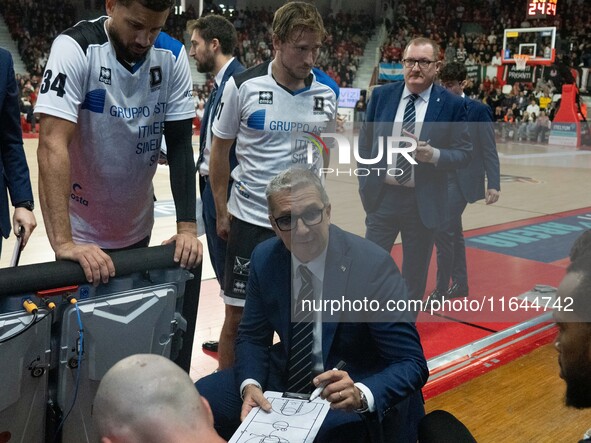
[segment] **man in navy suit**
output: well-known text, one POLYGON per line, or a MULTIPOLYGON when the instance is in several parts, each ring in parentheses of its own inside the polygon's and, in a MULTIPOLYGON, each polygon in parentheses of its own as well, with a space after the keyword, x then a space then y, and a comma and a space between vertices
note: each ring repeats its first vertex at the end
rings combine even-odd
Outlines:
POLYGON ((471 147, 466 122, 466 112, 462 99, 450 93, 434 82, 440 67, 439 46, 434 41, 424 38, 410 40, 404 52, 404 81, 381 86, 375 89, 368 105, 365 123, 362 127, 359 140, 359 154, 364 159, 375 159, 379 157, 382 149, 381 143, 389 137, 402 135, 416 140, 418 146, 414 152, 414 164, 398 154, 389 159, 383 154, 370 175, 359 177, 361 198, 366 214, 366 237, 389 252, 400 232, 402 237, 403 257, 402 274, 408 287, 410 299, 421 300, 424 294, 429 263, 436 229, 440 228, 445 220, 447 211, 447 172, 467 165, 471 157, 471 147), (413 133, 403 132, 403 126, 408 128, 406 116, 411 115, 413 133))
MULTIPOLYGON (((272 407, 262 393, 267 390, 284 392, 290 387, 294 359, 299 340, 292 340, 294 316, 298 316, 298 300, 289 294, 301 294, 304 279, 302 265, 310 273, 316 302, 327 304, 347 300, 352 303, 368 300, 385 307, 387 302, 398 302, 399 309, 408 302, 406 288, 396 265, 388 253, 368 241, 341 230, 330 223, 331 205, 317 175, 307 170, 293 168, 277 175, 266 188, 270 220, 277 236, 262 243, 253 252, 244 313, 238 332, 235 366, 199 380, 195 385, 211 404, 216 427, 222 437, 228 438, 252 408, 259 405, 268 412, 272 407), (274 332, 278 334, 280 341, 273 345, 274 332)), ((379 433, 382 422, 394 417, 396 442, 416 442, 417 423, 424 413, 420 389, 427 380, 428 372, 417 332, 407 311, 375 312, 314 310, 311 315, 314 330, 307 336, 310 377, 298 392, 309 392, 315 387, 325 383, 321 396, 332 404, 317 437, 316 442, 366 441, 368 429, 379 433), (340 360, 346 363, 344 370, 332 370, 340 360)))
MULTIPOLYGON (((244 71, 244 67, 233 55, 237 40, 236 31, 233 25, 224 17, 216 15, 209 15, 188 23, 187 28, 191 35, 191 47, 189 55, 196 61, 198 71, 203 73, 208 72, 213 75, 215 84, 206 104, 200 130, 200 152, 197 167, 201 197, 203 207, 202 212, 209 252, 211 262, 223 296, 225 259, 226 255, 226 241, 217 235, 216 224, 216 211, 209 179, 209 163, 213 134, 211 130, 213 119, 220 102, 226 82, 233 75, 244 71)), ((234 145, 230 154, 230 168, 232 169, 237 165, 234 145)), ((230 182, 228 186, 228 195, 232 187, 230 182)))
POLYGON ((11 228, 8 201, 8 193, 10 193, 10 200, 15 208, 13 216, 13 225, 15 234, 19 235, 20 228, 23 227, 23 237, 22 246, 23 249, 36 226, 36 220, 33 211, 34 205, 28 167, 23 147, 22 131, 20 123, 19 98, 12 57, 10 53, 0 47, 0 176, 2 180, 2 189, 0 193, 0 250, 1 253, 2 237, 8 238, 11 228))
POLYGON ((485 198, 486 205, 495 203, 499 199, 500 187, 500 170, 491 107, 466 97, 463 92, 466 81, 467 71, 462 63, 452 62, 443 67, 440 74, 442 85, 452 93, 464 97, 467 113, 470 137, 473 147, 473 155, 468 167, 448 172, 448 219, 436 234, 435 241, 437 252, 437 285, 435 290, 431 292, 430 300, 468 296, 469 292, 468 285, 465 248, 461 215, 468 204, 485 198), (485 174, 487 179, 487 184, 485 192, 485 174), (452 284, 449 288, 450 277, 452 284))

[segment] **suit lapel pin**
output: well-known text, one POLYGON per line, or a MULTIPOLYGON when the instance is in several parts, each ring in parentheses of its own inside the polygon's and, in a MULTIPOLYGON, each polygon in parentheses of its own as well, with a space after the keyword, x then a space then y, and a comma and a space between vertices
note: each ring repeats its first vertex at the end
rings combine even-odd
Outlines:
POLYGON ((438 99, 435 101, 440 102, 440 98, 436 98, 438 99))
POLYGON ((342 272, 345 272, 346 270, 346 266, 342 265, 341 266, 340 268, 342 272))

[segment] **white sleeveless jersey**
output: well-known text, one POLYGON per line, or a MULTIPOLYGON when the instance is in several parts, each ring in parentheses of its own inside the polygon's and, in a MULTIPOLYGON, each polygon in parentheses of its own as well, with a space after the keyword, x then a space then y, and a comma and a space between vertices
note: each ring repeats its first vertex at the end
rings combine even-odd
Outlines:
MULTIPOLYGON (((223 139, 236 139, 236 153, 238 164, 232 172, 234 183, 228 203, 228 211, 239 219, 255 225, 271 228, 268 216, 265 188, 272 178, 280 172, 290 167, 309 163, 309 148, 315 137, 326 131, 333 132, 336 119, 339 88, 328 75, 317 69, 313 69, 304 89, 292 92, 276 82, 272 75, 272 62, 265 62, 230 78, 225 86, 221 102, 217 109, 212 129, 215 135, 223 139)), ((322 167, 322 156, 314 148, 312 168, 322 167)))
POLYGON ((55 38, 44 74, 35 111, 65 119, 77 124, 73 139, 68 148, 71 163, 70 216, 73 238, 76 243, 95 243, 103 248, 112 249, 128 246, 150 235, 154 220, 153 211, 154 194, 152 180, 156 170, 165 121, 172 121, 193 118, 195 114, 192 96, 192 81, 186 51, 182 44, 165 33, 161 32, 144 60, 128 68, 118 61, 105 29, 106 16, 92 21, 82 21, 55 38))

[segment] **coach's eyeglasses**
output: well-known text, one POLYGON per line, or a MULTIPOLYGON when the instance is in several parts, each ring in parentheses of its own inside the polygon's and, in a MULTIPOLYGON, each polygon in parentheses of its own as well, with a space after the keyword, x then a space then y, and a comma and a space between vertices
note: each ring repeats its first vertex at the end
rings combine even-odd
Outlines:
POLYGON ((418 63, 420 69, 426 69, 433 63, 437 63, 437 61, 428 60, 422 59, 418 60, 414 59, 404 59, 402 61, 405 67, 411 69, 418 63))
POLYGON ((321 207, 323 208, 317 209, 312 209, 305 212, 297 216, 292 214, 276 218, 274 216, 273 218, 277 226, 280 231, 291 231, 297 226, 297 222, 300 218, 304 224, 309 227, 316 225, 322 222, 324 210, 326 206, 321 207))

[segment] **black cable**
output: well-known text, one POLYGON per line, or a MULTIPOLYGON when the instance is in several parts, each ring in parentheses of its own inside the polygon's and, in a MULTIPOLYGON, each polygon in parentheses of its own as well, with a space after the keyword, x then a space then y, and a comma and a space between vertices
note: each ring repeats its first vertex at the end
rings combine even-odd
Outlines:
POLYGON ((42 317, 38 320, 37 321, 38 315, 37 311, 34 311, 32 320, 22 329, 15 333, 9 336, 2 339, 0 339, 0 344, 5 343, 21 335, 28 330, 33 326, 43 320, 48 315, 50 311, 49 311, 42 317))

